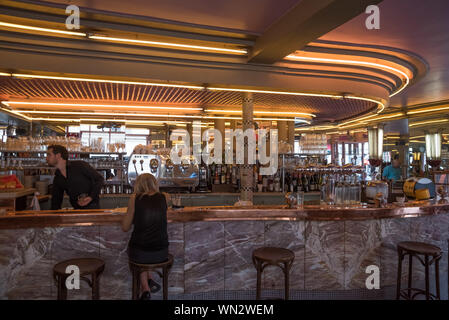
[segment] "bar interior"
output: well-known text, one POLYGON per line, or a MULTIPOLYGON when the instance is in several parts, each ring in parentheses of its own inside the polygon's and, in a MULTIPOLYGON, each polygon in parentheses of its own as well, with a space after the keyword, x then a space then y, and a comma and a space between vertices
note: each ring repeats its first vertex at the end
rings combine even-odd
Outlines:
POLYGON ((198 0, 195 8, 173 1, 126 1, 75 1, 80 10, 80 28, 67 29, 66 1, 1 1, 0 30, 0 299, 64 299, 64 292, 55 279, 57 264, 68 259, 96 258, 103 263, 96 270, 101 281, 68 292, 69 299, 136 299, 131 265, 126 252, 131 233, 120 228, 137 178, 144 173, 156 177, 161 192, 169 195, 167 215, 169 250, 172 257, 165 280, 154 272, 154 280, 164 286, 151 299, 250 299, 269 298, 304 299, 448 299, 449 185, 449 77, 449 43, 445 13, 449 10, 447 1, 388 0, 367 1, 363 9, 359 1, 263 0, 255 2, 198 0), (97 207, 75 208, 68 193, 59 204, 55 201, 57 170, 48 159, 48 146, 61 145, 68 149, 68 162, 82 160, 102 177, 97 207), (255 144, 237 134, 254 128, 255 144), (369 4, 380 9, 380 19, 374 11, 364 11, 369 4))

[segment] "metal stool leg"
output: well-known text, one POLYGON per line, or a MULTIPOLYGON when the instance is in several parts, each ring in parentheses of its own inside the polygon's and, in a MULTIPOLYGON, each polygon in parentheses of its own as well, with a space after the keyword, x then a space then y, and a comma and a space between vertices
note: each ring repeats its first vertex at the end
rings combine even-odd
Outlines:
POLYGON ((284 274, 284 278, 285 282, 284 287, 285 285, 285 300, 289 300, 289 270, 287 264, 288 263, 284 263, 284 269, 283 267, 284 274))
POLYGON ((402 269, 402 262, 403 258, 402 254, 402 250, 399 249, 398 252, 398 262, 397 281, 397 289, 396 300, 399 300, 400 298, 401 285, 402 269))
POLYGON ((411 298, 412 278, 413 255, 409 253, 409 265, 408 282, 408 299, 412 299, 411 298))
POLYGON ((429 266, 428 255, 425 255, 425 290, 426 300, 430 300, 430 296, 429 281, 429 266))
POLYGON ((99 286, 99 282, 100 278, 98 274, 94 273, 92 275, 92 300, 98 300, 100 299, 99 286))
POLYGON ((436 297, 438 300, 442 299, 440 297, 440 289, 439 272, 439 262, 440 258, 437 258, 435 261, 435 271, 436 289, 436 297))
POLYGON ((167 266, 164 266, 163 269, 162 278, 163 276, 163 300, 167 300, 168 298, 168 270, 167 266))
POLYGON ((67 300, 67 290, 65 282, 66 278, 58 275, 56 276, 57 280, 58 287, 57 298, 59 300, 67 300))
POLYGON ((256 296, 256 300, 260 300, 261 292, 261 272, 262 274, 261 267, 261 263, 258 261, 256 261, 257 279, 256 296))

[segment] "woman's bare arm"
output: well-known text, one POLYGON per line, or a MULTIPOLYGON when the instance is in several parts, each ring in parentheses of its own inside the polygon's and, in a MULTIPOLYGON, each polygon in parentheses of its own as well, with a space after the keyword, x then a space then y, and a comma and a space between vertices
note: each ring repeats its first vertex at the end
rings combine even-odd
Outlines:
POLYGON ((129 231, 131 228, 131 227, 133 220, 135 208, 135 194, 132 194, 129 199, 127 211, 122 220, 122 230, 125 232, 129 231))

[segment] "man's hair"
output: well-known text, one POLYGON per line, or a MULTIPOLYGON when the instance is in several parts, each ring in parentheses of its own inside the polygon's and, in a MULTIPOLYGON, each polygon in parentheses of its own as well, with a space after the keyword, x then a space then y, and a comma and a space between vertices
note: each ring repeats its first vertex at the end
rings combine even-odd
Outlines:
POLYGON ((399 154, 396 154, 393 159, 394 160, 399 160, 399 154))
POLYGON ((59 153, 60 155, 61 153, 61 158, 65 160, 68 160, 68 152, 66 148, 64 146, 60 145, 51 145, 47 147, 47 150, 52 149, 52 151, 55 155, 59 153))

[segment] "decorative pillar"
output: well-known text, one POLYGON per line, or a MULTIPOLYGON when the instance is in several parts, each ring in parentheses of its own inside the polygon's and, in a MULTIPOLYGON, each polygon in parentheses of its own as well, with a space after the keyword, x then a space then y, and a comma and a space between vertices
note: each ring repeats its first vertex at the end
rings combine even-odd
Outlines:
MULTIPOLYGON (((225 119, 215 119, 214 122, 214 129, 218 130, 220 132, 221 136, 222 155, 224 159, 225 143, 225 119)), ((215 141, 215 136, 214 139, 215 141)), ((223 162, 223 159, 222 160, 223 162)))
POLYGON ((292 154, 294 151, 295 133, 295 122, 293 121, 289 121, 288 124, 288 142, 291 146, 292 154))
POLYGON ((186 127, 186 129, 188 133, 190 140, 190 148, 192 153, 193 151, 193 123, 188 123, 186 127))
POLYGON ((287 121, 277 121, 278 137, 279 143, 280 141, 287 142, 288 138, 288 126, 287 121))
MULTIPOLYGON (((253 204, 253 164, 248 164, 248 143, 245 138, 243 151, 244 153, 244 164, 240 165, 240 178, 241 184, 240 197, 241 201, 247 201, 253 204)), ((242 96, 242 130, 253 129, 253 94, 249 92, 245 92, 242 96)))
MULTIPOLYGON (((235 120, 230 120, 230 129, 235 131, 237 128, 237 121, 235 120)), ((236 143, 231 144, 233 145, 233 152, 235 155, 236 149, 236 143)))

